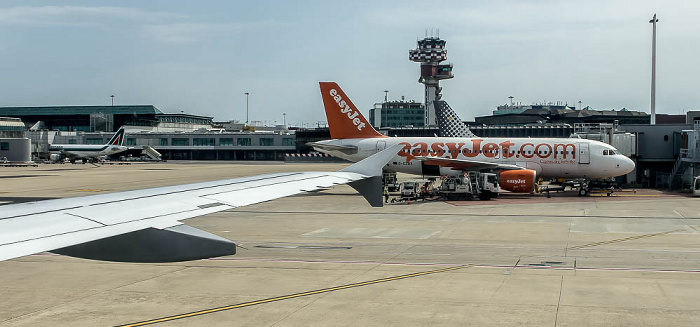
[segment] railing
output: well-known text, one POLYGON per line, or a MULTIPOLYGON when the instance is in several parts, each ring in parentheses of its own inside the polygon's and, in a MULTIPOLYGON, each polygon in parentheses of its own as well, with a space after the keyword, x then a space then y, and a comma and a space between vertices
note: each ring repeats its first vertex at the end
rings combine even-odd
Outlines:
POLYGON ((700 158, 696 158, 696 149, 690 148, 680 148, 679 153, 679 158, 682 159, 686 159, 682 161, 691 162, 695 162, 699 160, 700 160, 700 158))

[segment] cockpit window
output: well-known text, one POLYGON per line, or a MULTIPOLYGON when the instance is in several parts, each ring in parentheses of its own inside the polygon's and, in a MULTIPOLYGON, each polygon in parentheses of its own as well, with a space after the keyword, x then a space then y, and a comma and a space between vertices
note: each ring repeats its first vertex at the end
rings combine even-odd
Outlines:
POLYGON ((613 155, 620 154, 620 152, 616 150, 610 149, 604 149, 603 151, 603 155, 613 155))

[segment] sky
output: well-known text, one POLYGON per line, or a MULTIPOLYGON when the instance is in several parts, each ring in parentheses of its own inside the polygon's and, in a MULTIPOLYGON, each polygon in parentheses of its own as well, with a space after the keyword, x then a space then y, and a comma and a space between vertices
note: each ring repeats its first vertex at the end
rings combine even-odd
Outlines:
POLYGON ((464 121, 488 114, 498 106, 513 100, 524 104, 559 101, 602 109, 650 110, 652 15, 657 12, 657 72, 656 107, 658 113, 678 114, 700 108, 700 22, 700 1, 332 1, 203 1, 36 1, 0 1, 0 106, 109 105, 113 94, 115 104, 152 104, 167 113, 185 113, 215 117, 216 121, 246 120, 246 91, 249 95, 250 120, 281 124, 285 116, 287 124, 311 126, 325 120, 318 81, 336 81, 366 116, 373 104, 384 100, 384 90, 389 90, 389 99, 423 100, 423 86, 418 83, 419 65, 408 60, 408 51, 415 48, 418 39, 434 33, 447 41, 448 61, 454 63, 454 78, 442 82, 444 98, 464 121))

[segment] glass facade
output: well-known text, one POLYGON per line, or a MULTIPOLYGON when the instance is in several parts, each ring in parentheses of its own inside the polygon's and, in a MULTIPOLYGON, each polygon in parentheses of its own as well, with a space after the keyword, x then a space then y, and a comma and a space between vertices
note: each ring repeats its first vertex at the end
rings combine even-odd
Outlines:
POLYGON ((260 138, 259 142, 260 142, 259 146, 273 146, 274 144, 274 139, 272 138, 260 138))
POLYGON ((168 139, 166 138, 160 138, 159 141, 159 146, 168 146, 168 139))
POLYGON ((237 145, 240 146, 250 146, 251 144, 251 139, 249 138, 238 138, 237 141, 237 145))
POLYGON ((172 145, 175 146, 189 146, 190 144, 189 139, 187 138, 172 138, 172 145))
POLYGON ((219 141, 219 146, 233 146, 233 138, 220 138, 219 141))
POLYGON ((370 122, 375 128, 388 127, 402 127, 407 126, 420 127, 424 127, 424 121, 425 109, 422 103, 401 101, 390 101, 379 104, 376 104, 374 108, 370 110, 370 122))
POLYGON ((213 138, 193 138, 193 145, 196 146, 214 146, 215 144, 215 139, 213 138))
POLYGON ((104 144, 102 138, 86 138, 86 144, 93 145, 99 145, 104 144))
POLYGON ((295 139, 293 138, 283 138, 282 141, 282 146, 295 146, 296 144, 295 139))

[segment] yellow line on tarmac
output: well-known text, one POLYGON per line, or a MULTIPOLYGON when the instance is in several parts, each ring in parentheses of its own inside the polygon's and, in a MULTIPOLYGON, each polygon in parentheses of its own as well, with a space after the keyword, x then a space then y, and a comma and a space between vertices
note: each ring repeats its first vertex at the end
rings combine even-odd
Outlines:
MULTIPOLYGON (((610 196, 613 197, 659 197, 662 195, 658 194, 620 194, 614 193, 610 196)), ((591 193, 590 196, 593 197, 607 197, 606 193, 591 193)))
POLYGON ((475 265, 470 264, 427 271, 396 276, 344 285, 305 292, 287 295, 232 305, 182 314, 134 323, 118 326, 121 327, 130 327, 141 326, 165 322, 213 313, 228 310, 261 304, 284 300, 341 290, 375 284, 392 281, 433 274, 457 270, 471 267, 475 265))
POLYGON ((597 246, 602 245, 617 243, 651 237, 669 234, 686 230, 688 228, 682 228, 675 230, 669 231, 650 234, 639 235, 625 238, 611 240, 592 243, 571 247, 568 249, 578 249, 597 246))

